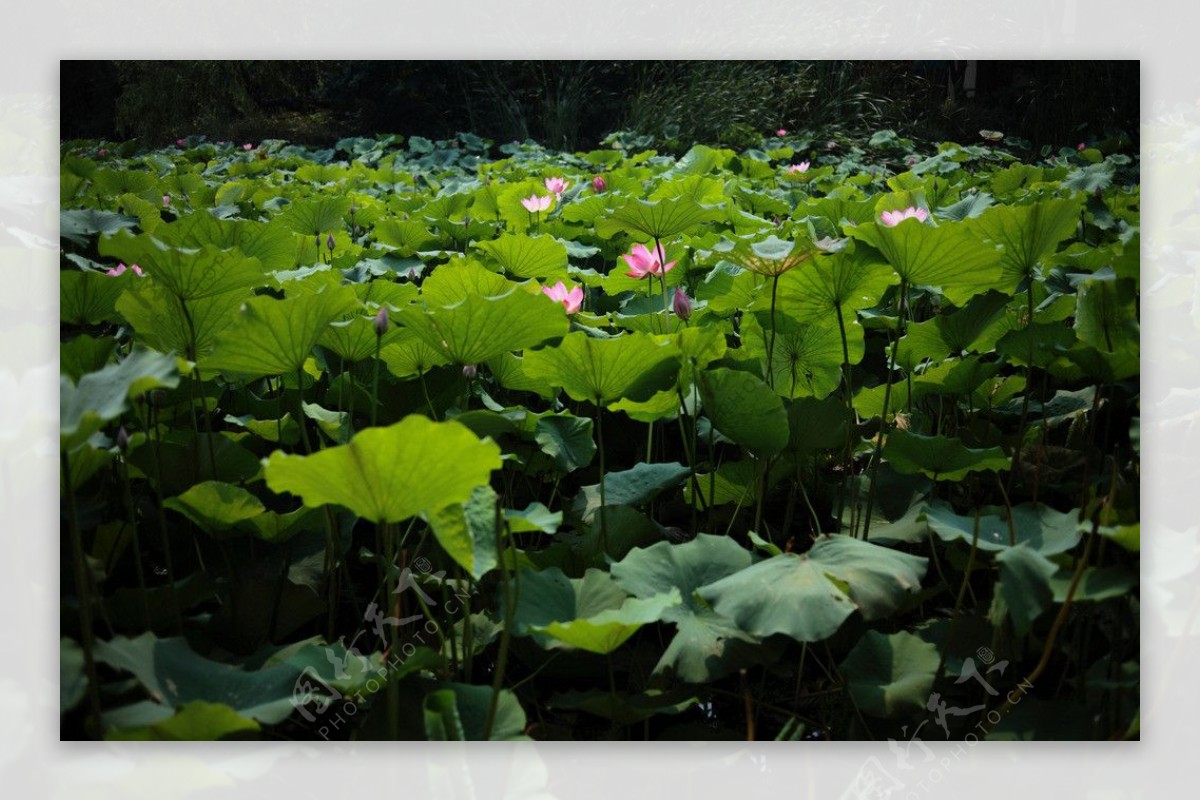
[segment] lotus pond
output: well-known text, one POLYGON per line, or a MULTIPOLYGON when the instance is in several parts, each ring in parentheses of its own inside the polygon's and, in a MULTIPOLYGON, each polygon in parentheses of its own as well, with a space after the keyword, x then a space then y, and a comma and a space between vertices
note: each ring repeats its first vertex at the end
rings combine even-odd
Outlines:
POLYGON ((395 136, 345 139, 328 149, 190 138, 151 151, 134 143, 64 142, 61 157, 61 736, 65 739, 890 739, 912 746, 920 739, 1137 739, 1139 728, 1139 157, 1121 137, 1035 154, 991 131, 979 143, 920 146, 888 130, 860 143, 777 132, 744 153, 698 145, 679 158, 640 149, 629 135, 596 152, 564 153, 464 134, 445 142, 395 136))

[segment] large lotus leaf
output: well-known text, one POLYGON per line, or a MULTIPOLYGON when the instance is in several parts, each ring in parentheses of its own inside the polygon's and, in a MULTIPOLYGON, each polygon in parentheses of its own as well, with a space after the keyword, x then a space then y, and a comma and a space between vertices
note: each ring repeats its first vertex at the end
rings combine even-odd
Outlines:
MULTIPOLYGON (((636 506, 647 502, 665 490, 679 485, 690 473, 690 469, 679 463, 649 463, 641 462, 627 470, 607 473, 604 480, 605 500, 608 505, 636 506)), ((576 498, 573 511, 585 521, 590 519, 600 509, 600 484, 583 486, 576 498)))
POLYGON ((761 275, 770 276, 778 276, 794 269, 811 259, 820 251, 808 238, 791 241, 780 239, 773 232, 764 239, 750 238, 741 238, 721 243, 714 247, 714 252, 723 254, 728 261, 742 268, 761 275))
POLYGON ((189 301, 182 301, 152 278, 145 278, 130 285, 117 302, 116 309, 132 326, 138 338, 157 350, 187 353, 191 350, 193 334, 195 338, 194 356, 203 357, 210 353, 215 343, 217 335, 235 319, 237 309, 249 296, 248 292, 233 291, 189 301))
POLYGON ((841 399, 830 397, 819 399, 808 397, 785 401, 789 422, 790 439, 787 448, 799 456, 810 456, 826 451, 840 451, 845 445, 849 429, 856 421, 841 399))
POLYGON ((547 412, 537 415, 527 415, 526 422, 532 422, 534 427, 534 439, 544 453, 553 459, 558 470, 565 474, 591 463, 596 453, 596 445, 593 438, 593 422, 590 418, 577 417, 566 412, 560 413, 547 412))
POLYGON ((661 619, 668 609, 681 603, 681 595, 676 587, 666 592, 649 598, 628 598, 618 608, 605 610, 588 617, 580 617, 573 620, 552 622, 546 625, 533 627, 533 631, 546 635, 558 643, 597 654, 608 654, 617 649, 644 625, 661 619))
POLYGON ((971 472, 1007 470, 1011 465, 1011 460, 1000 447, 977 449, 967 448, 960 439, 938 436, 928 436, 911 433, 902 429, 896 429, 889 433, 883 451, 883 457, 899 473, 910 474, 919 472, 936 480, 958 481, 971 472))
POLYGON ((93 209, 60 210, 60 236, 82 247, 86 247, 91 238, 97 235, 107 235, 138 226, 138 218, 113 212, 93 209))
POLYGON ((157 388, 174 388, 179 384, 178 363, 174 356, 146 350, 135 350, 120 363, 108 365, 96 372, 84 375, 77 384, 65 376, 60 376, 60 447, 69 450, 84 441, 108 422, 117 418, 126 411, 130 398, 157 388))
POLYGON ((1137 298, 1133 281, 1115 279, 1112 273, 1105 273, 1079 282, 1076 310, 1075 331, 1080 341, 1104 353, 1137 349, 1140 338, 1137 309, 1137 298))
POLYGON ((789 442, 789 426, 787 414, 779 396, 759 378, 748 373, 724 368, 716 368, 700 373, 699 385, 704 408, 712 423, 723 435, 760 456, 774 455, 784 449, 789 442))
POLYGON ((857 706, 867 715, 883 718, 894 718, 923 713, 939 666, 939 656, 936 646, 911 633, 902 631, 891 634, 868 630, 841 663, 841 671, 846 678, 848 688, 857 706))
POLYGON ((208 534, 213 535, 233 528, 238 524, 258 516, 267 510, 257 497, 241 487, 218 481, 205 481, 190 488, 183 494, 166 500, 163 505, 186 516, 208 534))
MULTIPOLYGON (((1011 533, 1006 509, 984 510, 980 515, 977 547, 981 550, 997 552, 1010 547, 1011 542, 1028 547, 1044 555, 1049 556, 1065 552, 1076 546, 1081 536, 1078 526, 1078 511, 1059 512, 1040 503, 1022 503, 1013 507, 1011 533)), ((943 502, 937 502, 925 508, 924 517, 929 526, 944 540, 960 540, 970 545, 974 539, 975 515, 959 515, 943 502)))
POLYGON ((687 502, 699 508, 704 508, 732 503, 741 506, 751 506, 756 495, 759 479, 757 463, 751 460, 723 461, 714 473, 697 473, 697 481, 700 490, 699 499, 695 498, 693 487, 690 482, 684 486, 684 495, 687 502))
POLYGON ((380 357, 390 372, 397 377, 406 378, 423 374, 434 367, 450 363, 440 350, 436 349, 410 329, 399 329, 390 343, 381 350, 380 357))
POLYGON ((116 303, 121 294, 136 281, 145 280, 130 270, 124 271, 121 275, 115 276, 93 271, 60 270, 60 318, 62 322, 75 325, 91 325, 119 319, 115 313, 116 303))
POLYGON ((631 726, 661 714, 677 714, 691 708, 700 702, 698 695, 689 691, 690 688, 679 686, 667 691, 650 689, 643 693, 633 694, 619 692, 615 694, 609 689, 599 689, 555 693, 548 701, 548 706, 554 709, 578 710, 584 711, 623 726, 631 726))
POLYGON ((460 364, 478 364, 506 353, 534 347, 566 333, 569 326, 563 307, 540 295, 532 295, 520 289, 514 289, 498 297, 470 295, 453 305, 422 309, 417 307, 401 309, 393 317, 450 361, 460 364))
MULTIPOLYGON (((775 393, 788 398, 805 397, 824 398, 836 390, 842 381, 842 365, 848 351, 849 362, 852 366, 862 360, 864 350, 864 333, 860 324, 853 320, 843 323, 847 338, 847 352, 843 352, 841 334, 836 318, 831 314, 823 318, 800 322, 781 312, 777 312, 775 322, 775 340, 771 368, 775 393)), ((767 344, 771 337, 770 314, 766 310, 743 317, 744 350, 747 355, 754 355, 766 362, 767 344)))
POLYGON ((717 612, 733 620, 742 629, 761 638, 782 632, 801 642, 816 642, 831 636, 857 608, 867 620, 877 619, 895 611, 909 592, 918 587, 928 560, 841 535, 820 538, 810 551, 801 555, 786 553, 772 557, 698 589, 700 597, 712 604, 717 612))
POLYGON ((491 256, 508 273, 523 278, 565 277, 568 263, 567 248, 552 236, 529 236, 521 234, 503 234, 496 239, 479 243, 475 247, 491 256))
POLYGON ((260 731, 260 726, 256 721, 242 716, 225 704, 216 704, 203 701, 194 701, 184 705, 179 711, 172 715, 167 710, 167 716, 148 725, 117 729, 105 733, 105 740, 208 741, 215 741, 227 736, 243 735, 260 731))
POLYGON ((1056 362, 1065 358, 1067 353, 1077 341, 1074 331, 1071 327, 1057 323, 1034 323, 1006 332, 995 344, 996 352, 1006 357, 1014 364, 1021 366, 1032 366, 1047 368, 1056 362))
POLYGON ((560 204, 553 194, 547 191, 543 181, 531 179, 509 184, 499 192, 497 200, 498 211, 504 222, 508 227, 519 233, 523 233, 536 225, 538 220, 544 225, 547 217, 557 209, 560 204), (550 205, 547 210, 539 213, 531 213, 522 206, 521 201, 535 194, 538 198, 551 197, 550 205))
POLYGON ((897 275, 878 253, 868 248, 857 248, 828 255, 820 255, 800 268, 784 274, 779 281, 777 296, 777 309, 802 322, 818 318, 827 318, 838 309, 847 319, 853 319, 854 311, 875 306, 889 287, 898 282, 897 275))
POLYGON ((721 261, 713 268, 696 290, 696 299, 707 303, 706 310, 722 317, 727 317, 740 310, 745 310, 758 301, 759 295, 758 289, 766 280, 760 275, 740 268, 726 261, 721 261))
POLYGON ((278 217, 280 223, 296 233, 311 237, 344 228, 344 219, 353 200, 347 196, 339 194, 297 200, 288 205, 278 217))
MULTIPOLYGON (((425 696, 423 707, 426 736, 430 741, 484 741, 488 715, 492 704, 494 691, 491 686, 480 686, 452 683, 445 683, 425 696)), ((510 690, 505 689, 500 691, 496 706, 489 740, 525 740, 526 716, 515 694, 510 690)))
POLYGON ((412 255, 435 244, 436 239, 425 224, 417 220, 404 220, 393 218, 385 218, 376 222, 373 228, 373 238, 380 243, 395 248, 401 255, 412 255))
POLYGON ((1025 636, 1041 613, 1053 604, 1053 593, 1050 580, 1057 570, 1057 566, 1044 555, 1022 543, 1014 547, 1004 549, 995 556, 999 567, 999 580, 997 591, 1013 624, 1014 633, 1019 637, 1025 636))
POLYGON ((1001 275, 1000 260, 1001 253, 997 246, 982 242, 968 222, 957 223, 947 222, 935 227, 910 218, 890 227, 877 222, 846 227, 847 234, 877 249, 902 278, 911 285, 938 287, 951 302, 961 307, 973 296, 996 287, 1001 275))
POLYGON ((473 260, 457 260, 441 265, 434 269, 424 281, 421 288, 421 296, 428 306, 451 306, 472 295, 482 295, 492 297, 504 295, 520 285, 507 279, 500 273, 490 270, 473 260))
POLYGON ((436 538, 445 552, 478 581, 498 563, 496 531, 497 525, 497 496, 490 486, 477 486, 466 501, 453 503, 429 516, 430 525, 436 538))
POLYGON ((418 514, 435 512, 449 505, 469 500, 476 487, 488 484, 492 471, 501 467, 500 450, 492 441, 478 439, 469 429, 456 422, 433 422, 421 415, 411 415, 388 427, 370 428, 358 432, 347 445, 327 448, 307 457, 274 452, 266 464, 265 473, 268 486, 275 492, 289 492, 301 497, 306 506, 315 507, 331 503, 343 506, 371 522, 398 522, 418 514))
POLYGON ((681 196, 650 202, 633 198, 609 216, 596 220, 595 229, 598 236, 609 239, 621 232, 629 233, 640 239, 656 239, 660 241, 691 232, 698 226, 718 218, 718 213, 714 208, 700 204, 690 197, 681 196))
POLYGON ((117 344, 115 338, 111 337, 94 338, 86 334, 81 334, 60 345, 60 372, 77 382, 83 375, 100 370, 106 365, 117 344))
POLYGON ((1034 271, 1043 258, 1053 253, 1058 244, 1075 233, 1081 210, 1081 202, 1071 199, 1050 198, 1025 206, 998 205, 989 209, 976 219, 969 222, 984 238, 1004 248, 1001 255, 1002 275, 996 288, 1008 295, 1013 294, 1021 282, 1034 271))
POLYGON ((318 339, 317 343, 347 362, 356 362, 375 355, 377 346, 386 347, 399 336, 401 329, 390 326, 380 338, 376 335, 374 317, 358 315, 346 320, 334 321, 328 325, 318 339))
POLYGON ((594 338, 578 331, 565 336, 559 345, 525 353, 522 365, 525 373, 535 381, 540 380, 561 388, 573 399, 606 406, 620 399, 646 400, 656 392, 672 387, 676 381, 679 365, 679 353, 672 343, 660 341, 645 333, 634 333, 608 339, 594 338))
POLYGON ((183 706, 194 701, 224 704, 243 716, 268 724, 279 723, 294 712, 293 695, 302 670, 289 664, 255 670, 246 670, 238 666, 214 661, 194 652, 183 637, 160 639, 148 632, 134 639, 118 636, 109 641, 98 641, 95 648, 96 661, 133 673, 138 682, 154 697, 171 706, 183 706))
POLYGON ((201 368, 236 373, 253 378, 269 375, 290 375, 300 369, 329 324, 354 308, 358 302, 351 288, 343 287, 316 294, 302 294, 280 300, 265 296, 251 298, 244 303, 235 319, 217 337, 211 355, 201 361, 201 368))
POLYGON ((739 630, 733 622, 698 601, 694 594, 697 589, 750 566, 752 558, 750 553, 729 538, 701 533, 693 541, 681 544, 661 542, 646 548, 635 548, 611 568, 613 579, 622 589, 640 598, 650 598, 677 587, 682 597, 682 604, 664 609, 662 620, 676 624, 677 632, 655 668, 655 673, 670 671, 684 682, 701 683, 720 678, 736 666, 746 653, 737 643, 757 644, 757 639, 739 630))
POLYGON ((196 211, 173 222, 161 225, 154 230, 155 239, 176 247, 196 249, 211 245, 223 250, 236 249, 246 256, 258 259, 264 272, 286 270, 295 266, 294 258, 295 244, 290 230, 276 222, 266 223, 250 220, 221 220, 206 211, 196 211))
POLYGON ((263 266, 257 258, 249 257, 235 249, 226 250, 208 243, 198 248, 181 248, 169 246, 148 235, 133 236, 126 233, 101 240, 99 252, 119 259, 126 264, 138 264, 159 283, 181 299, 192 300, 256 286, 264 281, 263 266))
POLYGON ((996 291, 973 297, 965 307, 951 313, 939 315, 929 320, 908 326, 906 333, 899 343, 897 362, 910 371, 924 360, 940 361, 948 356, 958 356, 974 350, 985 352, 993 347, 997 339, 1010 329, 1006 303, 1009 299, 996 291))

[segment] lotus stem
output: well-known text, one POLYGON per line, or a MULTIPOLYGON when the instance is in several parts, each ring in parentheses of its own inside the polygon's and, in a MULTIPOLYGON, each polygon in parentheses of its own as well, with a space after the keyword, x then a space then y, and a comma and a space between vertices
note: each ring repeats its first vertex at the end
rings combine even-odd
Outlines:
POLYGON ((68 453, 63 449, 60 454, 63 487, 74 566, 74 573, 80 608, 79 613, 80 627, 85 668, 88 681, 87 693, 92 717, 98 731, 100 726, 101 710, 99 696, 99 687, 94 658, 95 641, 92 623, 92 598, 91 587, 78 520, 74 491, 72 484, 68 453))
POLYGON ((772 276, 772 287, 770 313, 771 334, 767 349, 767 361, 766 365, 767 379, 769 384, 773 390, 775 382, 774 378, 773 357, 777 330, 776 327, 776 306, 777 290, 780 274, 777 273, 772 276))
POLYGON ((896 337, 892 343, 891 354, 889 362, 886 366, 887 377, 879 430, 877 435, 871 475, 871 485, 864 517, 863 538, 865 542, 868 537, 877 485, 877 477, 883 443, 888 427, 888 417, 890 409, 890 398, 892 386, 892 373, 896 363, 899 341, 901 333, 899 319, 902 306, 902 299, 907 293, 907 281, 902 278, 897 299, 897 309, 898 319, 896 337))

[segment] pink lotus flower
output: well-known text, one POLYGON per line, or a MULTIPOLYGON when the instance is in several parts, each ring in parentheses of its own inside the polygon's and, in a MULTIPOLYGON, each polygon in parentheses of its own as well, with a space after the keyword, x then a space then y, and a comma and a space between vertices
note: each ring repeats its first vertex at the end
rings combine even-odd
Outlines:
POLYGON ((176 146, 181 148, 185 146, 185 144, 186 144, 184 139, 181 138, 176 140, 176 146))
POLYGON ((802 162, 790 165, 787 171, 793 174, 807 172, 810 167, 810 161, 802 161, 802 162))
POLYGON ((690 319, 692 308, 692 303, 690 299, 681 289, 677 287, 674 293, 672 305, 675 313, 680 319, 686 322, 690 319))
POLYGON ((544 182, 547 190, 554 193, 556 198, 561 200, 562 193, 569 187, 570 183, 561 177, 546 178, 544 182))
POLYGON ((567 314, 573 314, 580 311, 584 297, 583 287, 576 286, 568 290, 566 286, 562 281, 558 281, 553 287, 542 287, 542 291, 545 295, 553 300, 563 304, 567 314))
POLYGON ((169 194, 164 194, 162 197, 162 204, 164 208, 168 208, 170 205, 171 199, 169 194))
POLYGON ((598 193, 605 191, 607 187, 605 179, 601 176, 597 175, 592 180, 591 184, 594 191, 598 193))
POLYGON ((661 243, 656 248, 656 252, 652 254, 646 246, 641 244, 635 244, 630 253, 622 256, 629 266, 630 270, 628 274, 632 278, 640 279, 648 275, 655 275, 662 276, 676 265, 677 261, 665 262, 665 255, 661 243))
POLYGON ((903 210, 884 211, 881 215, 881 219, 884 224, 889 227, 894 227, 906 219, 914 218, 923 223, 928 219, 929 214, 926 209, 918 207, 909 207, 903 210))
POLYGON ((246 143, 242 145, 242 149, 245 151, 250 151, 254 149, 254 145, 250 143, 246 143))
POLYGON ((107 156, 107 150, 102 148, 98 150, 97 155, 101 158, 103 158, 107 156))
POLYGON ((1085 150, 1087 145, 1083 142, 1079 142, 1076 147, 1077 150, 1081 152, 1085 150))
POLYGON ((775 132, 777 137, 782 137, 786 136, 789 132, 785 129, 781 128, 775 132))
POLYGON ((532 194, 527 198, 523 198, 520 203, 528 212, 533 213, 547 210, 551 204, 551 198, 549 195, 540 197, 536 194, 532 194))
MULTIPOLYGON (((106 274, 112 276, 118 276, 124 273, 128 267, 123 263, 118 263, 117 268, 112 268, 106 271, 106 274)), ((137 264, 133 264, 127 269, 132 269, 134 273, 140 277, 144 275, 143 270, 137 264)))

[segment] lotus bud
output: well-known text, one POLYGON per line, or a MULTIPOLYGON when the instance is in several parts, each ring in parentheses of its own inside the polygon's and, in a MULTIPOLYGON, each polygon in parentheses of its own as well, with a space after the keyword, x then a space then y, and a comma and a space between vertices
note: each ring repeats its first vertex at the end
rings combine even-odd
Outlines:
POLYGON ((168 208, 170 205, 171 199, 169 194, 164 194, 162 197, 162 204, 164 208, 168 208))
POLYGON ((463 365, 462 372, 465 379, 472 380, 477 376, 477 365, 472 364, 463 365))
POLYGON ((673 308, 676 315, 682 320, 686 322, 690 319, 692 311, 692 303, 689 297, 680 288, 676 288, 673 299, 673 308))
POLYGON ((377 337, 382 337, 387 331, 389 324, 389 313, 386 305, 381 305, 379 310, 374 319, 374 330, 377 337))
POLYGON ((319 250, 321 246, 321 240, 320 242, 319 231, 314 236, 314 241, 315 247, 319 250))
POLYGON ((335 241, 334 237, 332 233, 330 233, 327 238, 326 243, 326 247, 332 252, 335 247, 335 241))
POLYGON ((116 438, 116 444, 120 451, 124 453, 128 450, 130 439, 128 434, 123 425, 119 427, 116 438))
POLYGON ((186 144, 184 139, 181 138, 176 140, 176 146, 181 148, 185 146, 185 144, 186 144))
POLYGON ((1079 142, 1076 147, 1077 151, 1081 152, 1085 150, 1087 145, 1083 142, 1079 142))
POLYGON ((597 175, 592 180, 592 187, 595 192, 599 193, 606 190, 607 186, 605 179, 601 176, 597 175))

